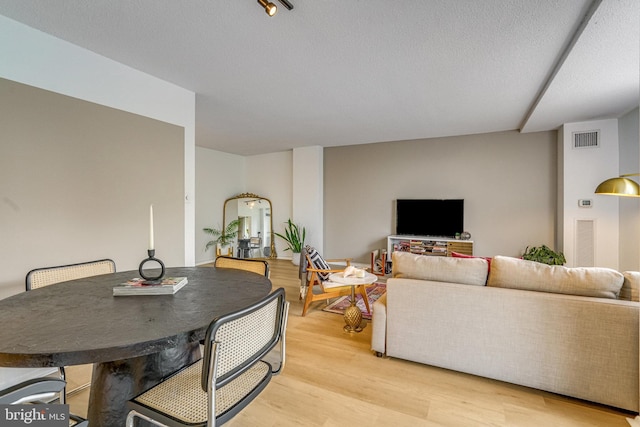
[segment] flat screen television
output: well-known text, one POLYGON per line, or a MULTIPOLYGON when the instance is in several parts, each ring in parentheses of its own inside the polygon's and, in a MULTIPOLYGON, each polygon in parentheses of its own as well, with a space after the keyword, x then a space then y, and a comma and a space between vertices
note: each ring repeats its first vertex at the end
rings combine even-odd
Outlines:
POLYGON ((456 233, 462 233, 464 230, 464 199, 398 199, 396 202, 396 234, 403 235, 412 235, 442 237, 454 237, 456 233))

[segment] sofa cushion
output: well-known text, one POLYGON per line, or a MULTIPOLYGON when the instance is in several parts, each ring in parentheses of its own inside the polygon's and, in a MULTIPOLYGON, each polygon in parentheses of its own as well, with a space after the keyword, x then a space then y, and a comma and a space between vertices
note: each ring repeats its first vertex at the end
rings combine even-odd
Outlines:
POLYGON ((499 287, 584 296, 616 299, 623 284, 623 275, 617 271, 608 268, 586 267, 569 268, 562 266, 552 266, 537 262, 502 256, 495 256, 492 261, 492 266, 487 285, 491 287, 499 287))
POLYGON ((486 260, 479 258, 459 258, 436 256, 430 256, 413 254, 408 252, 394 251, 392 254, 393 277, 449 282, 471 285, 477 285, 482 286, 486 284, 488 269, 488 264, 486 260))
POLYGON ((624 281, 622 287, 620 291, 619 299, 640 302, 640 272, 634 271, 626 271, 622 273, 624 277, 624 281))

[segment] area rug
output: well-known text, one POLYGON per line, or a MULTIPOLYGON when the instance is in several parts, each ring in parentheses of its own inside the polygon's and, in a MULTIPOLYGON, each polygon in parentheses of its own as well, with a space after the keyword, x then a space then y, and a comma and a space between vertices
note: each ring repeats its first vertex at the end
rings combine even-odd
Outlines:
MULTIPOLYGON (((340 314, 344 314, 344 310, 351 304, 351 296, 344 296, 339 298, 324 308, 323 311, 340 314)), ((386 283, 374 283, 373 285, 365 287, 369 300, 370 307, 382 294, 386 292, 386 283)), ((356 306, 360 309, 363 314, 363 318, 370 320, 371 318, 371 313, 367 312, 366 307, 361 295, 356 292, 356 306)))

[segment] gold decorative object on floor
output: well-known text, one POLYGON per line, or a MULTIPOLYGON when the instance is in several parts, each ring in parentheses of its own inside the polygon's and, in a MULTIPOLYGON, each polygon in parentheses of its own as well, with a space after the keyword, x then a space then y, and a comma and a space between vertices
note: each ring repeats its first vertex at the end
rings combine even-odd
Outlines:
POLYGON ((347 332, 361 332, 363 328, 361 326, 363 318, 361 310, 356 306, 355 291, 355 286, 351 286, 351 305, 345 309, 344 315, 344 319, 346 324, 343 329, 347 332))
MULTIPOLYGON (((363 326, 363 317, 362 313, 356 304, 355 292, 355 288, 373 284, 377 280, 377 276, 359 269, 353 269, 355 274, 352 274, 348 267, 344 272, 334 273, 329 276, 329 282, 325 282, 324 288, 331 287, 331 284, 335 284, 335 286, 351 286, 351 305, 345 309, 344 315, 345 325, 343 329, 347 332, 361 332, 366 324, 363 326)), ((362 298, 368 298, 365 291, 362 298)), ((368 299, 366 302, 369 310, 368 299)))

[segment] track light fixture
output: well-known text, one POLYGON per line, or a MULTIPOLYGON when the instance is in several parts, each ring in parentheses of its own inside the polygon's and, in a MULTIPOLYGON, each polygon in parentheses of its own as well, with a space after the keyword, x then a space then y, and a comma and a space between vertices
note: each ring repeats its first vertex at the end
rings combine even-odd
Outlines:
POLYGON ((293 9, 293 5, 287 0, 278 0, 287 10, 291 10, 293 9))
POLYGON ((266 0, 257 0, 258 3, 264 8, 266 13, 270 16, 274 16, 277 12, 277 8, 276 5, 266 0))
MULTIPOLYGON (((277 12, 277 6, 273 3, 268 0, 257 0, 258 3, 264 8, 266 13, 270 16, 274 16, 277 12)), ((287 0, 277 0, 288 10, 292 10, 294 6, 287 0)))

